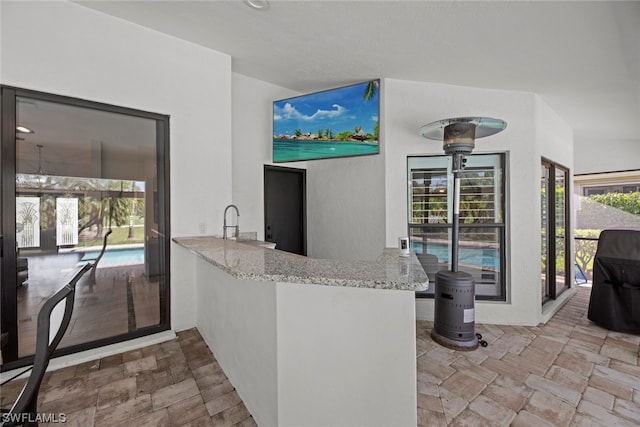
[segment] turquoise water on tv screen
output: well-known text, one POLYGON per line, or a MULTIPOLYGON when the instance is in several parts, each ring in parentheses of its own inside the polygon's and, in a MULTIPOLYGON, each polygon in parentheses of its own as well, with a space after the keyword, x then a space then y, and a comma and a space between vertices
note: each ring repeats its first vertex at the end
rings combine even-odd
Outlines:
POLYGON ((300 161, 314 159, 331 158, 338 157, 376 154, 380 151, 378 144, 352 142, 324 141, 290 140, 285 140, 273 139, 273 162, 300 161))

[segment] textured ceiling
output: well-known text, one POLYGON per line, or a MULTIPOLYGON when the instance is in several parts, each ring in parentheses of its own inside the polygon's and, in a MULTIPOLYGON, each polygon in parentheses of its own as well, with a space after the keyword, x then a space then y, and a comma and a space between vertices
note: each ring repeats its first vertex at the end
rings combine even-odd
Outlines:
POLYGON ((231 55, 233 71, 301 92, 317 90, 374 78, 389 78, 531 92, 537 93, 574 128, 576 139, 589 138, 640 139, 640 1, 619 2, 459 1, 271 1, 268 10, 253 10, 242 1, 166 1, 80 1, 82 5, 231 55))

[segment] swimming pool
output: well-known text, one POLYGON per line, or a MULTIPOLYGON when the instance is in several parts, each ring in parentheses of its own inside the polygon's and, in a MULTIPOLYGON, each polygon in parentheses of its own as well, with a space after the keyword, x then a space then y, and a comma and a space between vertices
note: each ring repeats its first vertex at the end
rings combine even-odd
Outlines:
MULTIPOLYGON (((140 248, 108 249, 104 254, 99 263, 98 267, 106 267, 121 266, 143 264, 144 262, 144 248, 140 247, 140 248)), ((85 252, 79 262, 80 264, 91 260, 95 260, 99 255, 100 251, 97 250, 93 251, 89 251, 85 252)))
MULTIPOLYGON (((500 258, 499 249, 495 248, 468 246, 459 246, 458 255, 458 260, 459 264, 463 264, 480 267, 492 270, 500 270, 500 258)), ((426 252, 437 256, 441 262, 449 262, 451 251, 448 244, 433 243, 429 243, 426 252)), ((422 253, 422 242, 413 242, 413 249, 414 253, 418 254, 422 253)))

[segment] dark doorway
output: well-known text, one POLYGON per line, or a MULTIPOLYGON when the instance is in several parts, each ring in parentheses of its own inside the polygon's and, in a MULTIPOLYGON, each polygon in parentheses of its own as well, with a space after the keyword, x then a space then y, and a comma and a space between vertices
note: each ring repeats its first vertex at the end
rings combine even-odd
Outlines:
POLYGON ((265 165, 264 170, 265 227, 265 240, 269 242, 275 242, 277 249, 306 256, 306 170, 265 165))

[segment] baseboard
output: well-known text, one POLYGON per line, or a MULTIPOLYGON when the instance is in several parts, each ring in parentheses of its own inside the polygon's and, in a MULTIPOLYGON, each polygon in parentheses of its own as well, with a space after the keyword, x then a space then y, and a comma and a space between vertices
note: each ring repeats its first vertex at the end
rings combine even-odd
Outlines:
MULTIPOLYGON (((130 340, 80 352, 51 359, 47 371, 54 371, 62 368, 76 365, 113 355, 172 340, 176 338, 175 331, 170 330, 130 340)), ((22 367, 0 373, 0 382, 26 369, 22 367)), ((30 371, 20 376, 20 378, 30 375, 30 371)))

